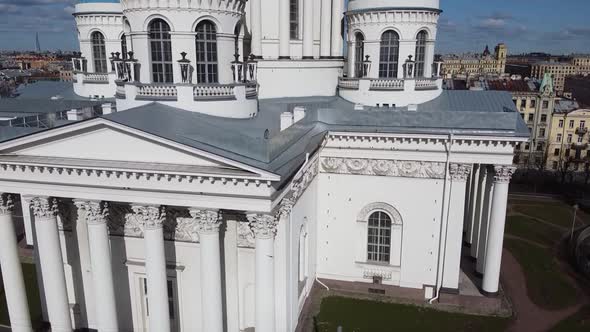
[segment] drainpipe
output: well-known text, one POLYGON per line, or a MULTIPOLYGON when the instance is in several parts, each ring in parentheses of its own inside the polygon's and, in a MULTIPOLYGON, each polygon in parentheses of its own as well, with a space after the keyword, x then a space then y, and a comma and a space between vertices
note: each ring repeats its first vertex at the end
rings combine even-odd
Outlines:
POLYGON ((437 260, 437 271, 434 297, 428 301, 431 304, 440 298, 440 290, 442 287, 442 279, 444 271, 444 258, 446 254, 446 245, 448 233, 448 226, 450 206, 450 198, 447 203, 447 189, 449 186, 450 159, 454 136, 452 132, 451 132, 448 139, 445 174, 442 199, 441 218, 441 223, 439 233, 440 234, 439 241, 439 248, 437 260), (444 233, 444 245, 443 242, 443 231, 444 233))

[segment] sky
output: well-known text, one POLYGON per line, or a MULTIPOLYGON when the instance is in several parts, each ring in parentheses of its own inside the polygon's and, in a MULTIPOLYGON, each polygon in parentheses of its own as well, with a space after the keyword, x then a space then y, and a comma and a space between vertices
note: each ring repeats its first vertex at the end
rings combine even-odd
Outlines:
MULTIPOLYGON (((511 54, 539 51, 557 54, 580 53, 590 53, 590 24, 587 16, 590 11, 590 0, 441 0, 442 15, 440 19, 437 43, 437 53, 460 53, 472 51, 480 53, 487 44, 493 50, 493 46, 500 42, 506 43, 511 54)), ((45 50, 78 50, 74 20, 72 16, 74 0, 0 0, 0 50, 33 50, 35 46, 35 34, 39 33, 41 48, 45 50)))

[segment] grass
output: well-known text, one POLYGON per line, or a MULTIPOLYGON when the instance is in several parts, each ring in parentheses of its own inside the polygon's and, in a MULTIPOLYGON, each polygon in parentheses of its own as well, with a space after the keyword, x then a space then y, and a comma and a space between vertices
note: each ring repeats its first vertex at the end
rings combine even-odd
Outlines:
POLYGON ((563 232, 561 229, 545 224, 524 216, 517 215, 508 217, 507 219, 505 232, 508 234, 520 237, 550 247, 554 246, 559 240, 563 232))
POLYGON ((540 307, 550 310, 562 309, 574 305, 577 301, 577 297, 576 290, 562 274, 553 258, 553 254, 550 250, 541 248, 518 240, 507 238, 505 241, 505 246, 515 257, 523 269, 525 275, 527 286, 527 293, 530 299, 540 307))
POLYGON ((323 299, 319 313, 316 319, 316 332, 335 332, 338 326, 343 326, 343 332, 379 332, 402 331, 419 331, 427 332, 432 331, 443 332, 447 331, 452 332, 468 331, 487 332, 504 331, 510 322, 509 318, 479 316, 455 313, 449 313, 436 310, 408 305, 376 302, 372 301, 339 297, 328 297, 323 299))
POLYGON ((590 305, 584 307, 579 311, 575 314, 562 321, 549 332, 586 332, 590 331, 590 305))
POLYGON ((513 210, 532 217, 537 218, 564 228, 568 228, 571 227, 573 216, 573 208, 563 203, 530 202, 529 204, 517 204, 513 205, 513 210))
MULTIPOLYGON (((42 312, 39 291, 36 276, 35 265, 23 262, 22 266, 30 313, 34 327, 39 327, 42 320, 42 312)), ((4 291, 0 291, 0 325, 10 325, 8 312, 5 295, 4 291)))

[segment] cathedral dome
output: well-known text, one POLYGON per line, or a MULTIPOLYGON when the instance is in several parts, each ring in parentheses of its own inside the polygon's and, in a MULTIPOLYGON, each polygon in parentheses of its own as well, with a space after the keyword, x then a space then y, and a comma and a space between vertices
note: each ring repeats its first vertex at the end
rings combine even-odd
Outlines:
POLYGON ((348 9, 351 11, 359 10, 378 9, 414 9, 418 8, 439 9, 439 4, 440 0, 349 0, 348 9))

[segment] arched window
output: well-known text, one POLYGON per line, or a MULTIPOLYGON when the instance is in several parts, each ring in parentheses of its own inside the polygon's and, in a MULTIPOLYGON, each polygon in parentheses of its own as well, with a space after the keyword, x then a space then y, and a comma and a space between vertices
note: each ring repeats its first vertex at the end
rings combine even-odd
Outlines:
POLYGON ((416 44, 415 59, 415 77, 424 77, 425 67, 426 44, 427 36, 427 32, 423 30, 418 33, 417 38, 416 44))
POLYGON ((96 31, 91 34, 92 54, 93 54, 94 68, 94 72, 99 73, 104 73, 108 72, 106 52, 105 44, 105 40, 103 34, 96 31))
POLYGON ((383 211, 376 211, 371 214, 368 220, 368 237, 367 260, 371 262, 377 262, 388 263, 390 262, 391 242, 391 228, 392 224, 391 217, 383 211))
POLYGON ((355 77, 364 77, 363 63, 364 55, 364 36, 359 32, 355 34, 355 57, 354 62, 355 60, 355 77))
POLYGON ((397 78, 398 73, 399 51, 399 35, 394 31, 390 30, 383 33, 381 37, 380 48, 379 76, 381 78, 397 78))
POLYGON ((152 76, 153 83, 173 83, 173 66, 171 48, 170 26, 163 20, 161 19, 155 19, 149 23, 149 34, 151 54, 152 76))
POLYGON ((217 35, 215 25, 209 21, 203 21, 197 25, 196 32, 196 49, 197 59, 196 63, 197 79, 198 83, 218 83, 217 44, 217 35))
POLYGON ((123 59, 127 59, 127 52, 128 54, 127 43, 126 36, 124 33, 121 37, 121 49, 122 57, 123 59))

